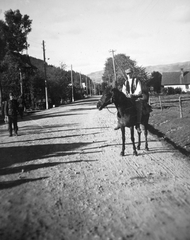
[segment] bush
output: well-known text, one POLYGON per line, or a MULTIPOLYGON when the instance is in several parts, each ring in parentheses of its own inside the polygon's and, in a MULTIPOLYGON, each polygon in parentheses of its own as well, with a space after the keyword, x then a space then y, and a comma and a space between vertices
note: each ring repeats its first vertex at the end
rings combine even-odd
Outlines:
POLYGON ((172 95, 175 94, 175 89, 172 87, 168 87, 167 89, 167 93, 168 95, 172 95))
POLYGON ((179 87, 176 88, 170 87, 166 88, 164 88, 164 92, 168 93, 167 94, 167 95, 180 94, 182 93, 182 89, 179 87))
POLYGON ((174 91, 175 94, 181 94, 182 93, 182 89, 179 87, 177 88, 175 88, 174 91))

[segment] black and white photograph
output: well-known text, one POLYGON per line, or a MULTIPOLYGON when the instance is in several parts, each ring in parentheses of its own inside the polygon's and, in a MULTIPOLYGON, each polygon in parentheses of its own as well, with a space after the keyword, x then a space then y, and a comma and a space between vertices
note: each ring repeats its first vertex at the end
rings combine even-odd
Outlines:
POLYGON ((0 240, 190 240, 190 0, 9 0, 0 0, 0 240))

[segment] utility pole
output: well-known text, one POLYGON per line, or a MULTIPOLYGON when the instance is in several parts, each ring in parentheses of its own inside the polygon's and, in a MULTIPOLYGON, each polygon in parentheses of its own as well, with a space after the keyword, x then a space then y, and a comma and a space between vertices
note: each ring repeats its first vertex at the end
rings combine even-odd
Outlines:
POLYGON ((46 64, 45 49, 45 44, 44 39, 42 43, 43 47, 43 52, 44 64, 44 68, 45 82, 45 94, 46 108, 46 109, 50 108, 48 106, 48 99, 47 84, 47 79, 46 64))
POLYGON ((115 51, 114 50, 110 50, 110 51, 112 54, 113 65, 114 75, 115 80, 113 84, 113 86, 115 86, 117 81, 116 72, 114 58, 114 53, 115 51))
POLYGON ((23 79, 21 69, 19 68, 20 84, 20 87, 21 95, 23 95, 23 79))
POLYGON ((87 75, 86 78, 86 93, 88 96, 88 88, 87 75))
POLYGON ((81 73, 79 73, 80 81, 80 92, 82 97, 82 91, 83 93, 82 88, 82 82, 81 73))
POLYGON ((81 89, 82 85, 81 73, 79 73, 80 79, 80 87, 81 89))
POLYGON ((92 82, 93 81, 89 80, 90 90, 90 96, 92 96, 92 82))
POLYGON ((74 102, 74 92, 73 79, 72 68, 72 64, 71 67, 71 78, 72 92, 72 102, 74 102))

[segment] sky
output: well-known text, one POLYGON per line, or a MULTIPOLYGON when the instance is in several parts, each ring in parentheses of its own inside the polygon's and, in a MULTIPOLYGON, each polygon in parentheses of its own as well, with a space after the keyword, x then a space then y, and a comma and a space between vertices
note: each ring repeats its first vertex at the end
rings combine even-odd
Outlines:
POLYGON ((68 70, 72 69, 83 74, 88 74, 94 72, 103 70, 105 65, 106 60, 112 56, 111 50, 114 50, 114 54, 124 54, 137 62, 137 65, 145 67, 156 65, 190 61, 190 0, 0 0, 0 19, 4 20, 4 12, 11 9, 14 11, 19 9, 22 15, 27 14, 32 21, 32 30, 28 36, 28 42, 30 46, 28 50, 28 54, 33 57, 43 60, 43 54, 42 41, 45 40, 45 50, 47 63, 59 67, 62 63, 66 65, 68 70))

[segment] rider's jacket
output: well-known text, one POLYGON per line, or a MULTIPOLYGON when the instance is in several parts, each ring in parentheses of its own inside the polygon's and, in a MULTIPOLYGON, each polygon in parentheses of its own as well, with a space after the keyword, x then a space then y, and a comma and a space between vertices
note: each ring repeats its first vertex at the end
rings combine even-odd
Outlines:
POLYGON ((141 97, 142 95, 142 87, 141 83, 138 79, 133 77, 133 78, 128 77, 128 78, 125 82, 122 88, 122 92, 126 95, 130 94, 131 95, 135 96, 136 97, 141 97))

